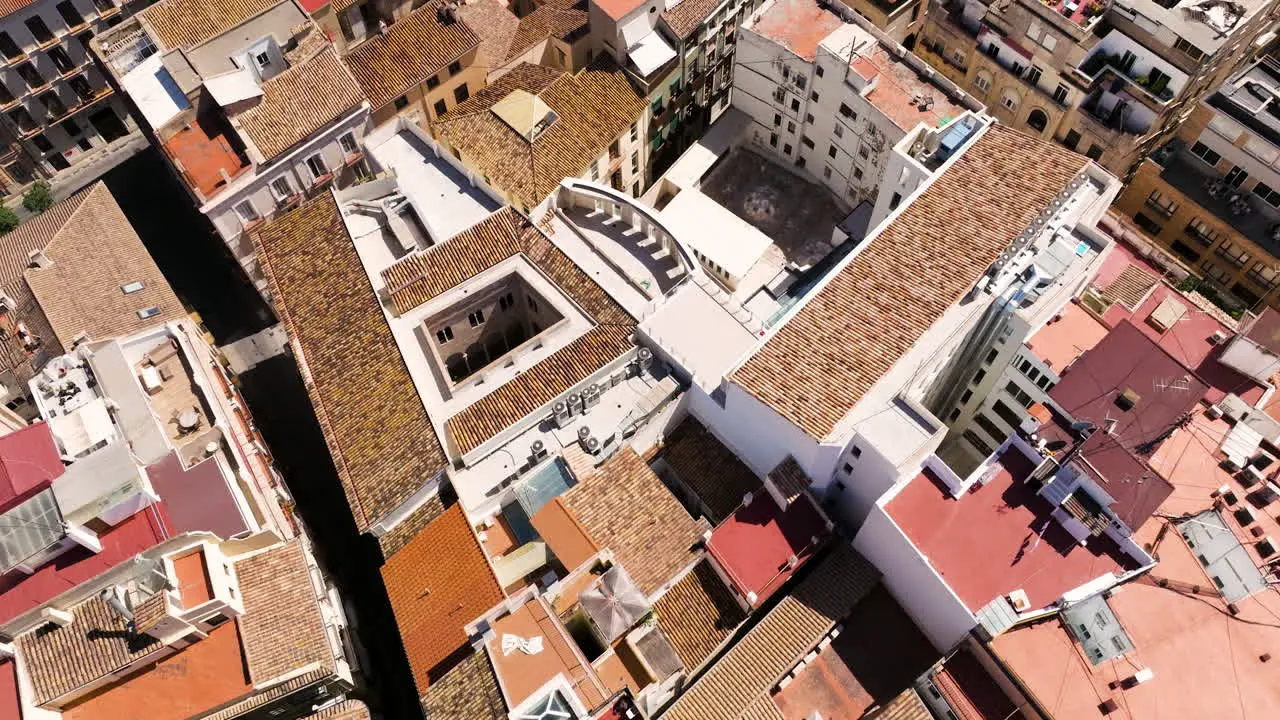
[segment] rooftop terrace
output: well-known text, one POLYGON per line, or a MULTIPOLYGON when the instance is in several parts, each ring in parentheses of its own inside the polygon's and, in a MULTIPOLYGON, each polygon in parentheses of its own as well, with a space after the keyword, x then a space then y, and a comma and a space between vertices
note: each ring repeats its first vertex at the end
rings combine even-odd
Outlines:
POLYGON ((210 198, 226 187, 231 181, 250 168, 250 163, 238 138, 223 116, 213 112, 196 116, 162 142, 165 151, 173 160, 188 183, 204 198, 210 198))
POLYGON ((712 531, 708 549, 728 575, 738 593, 747 598, 753 607, 759 607, 780 587, 814 554, 819 550, 829 534, 825 518, 808 495, 801 495, 787 507, 780 507, 769 493, 762 491, 755 493, 750 504, 741 505, 712 531))
POLYGON ((1088 351, 1105 336, 1110 329, 1073 300, 1065 306, 1058 316, 1040 329, 1026 341, 1026 346, 1055 372, 1060 374, 1082 354, 1088 351))
POLYGON ((1109 573, 1119 575, 1139 565, 1106 536, 1093 538, 1083 547, 1051 516, 1054 507, 1025 482, 1037 464, 1012 445, 997 461, 998 471, 974 490, 955 499, 943 481, 927 469, 911 481, 885 506, 890 516, 973 613, 994 599, 1019 588, 1026 592, 1033 608, 1042 608, 1060 599, 1063 594, 1109 573))

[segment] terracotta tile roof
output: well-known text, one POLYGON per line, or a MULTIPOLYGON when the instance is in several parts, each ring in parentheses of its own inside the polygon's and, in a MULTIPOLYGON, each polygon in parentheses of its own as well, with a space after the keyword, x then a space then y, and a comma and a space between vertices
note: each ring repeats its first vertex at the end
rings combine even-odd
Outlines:
POLYGON ((519 19, 518 27, 509 45, 509 49, 503 60, 504 62, 512 60, 536 44, 549 38, 572 40, 589 30, 587 3, 583 0, 548 0, 537 6, 533 12, 519 19))
MULTIPOLYGON (((601 548, 595 544, 588 532, 567 508, 560 497, 554 497, 530 518, 530 522, 540 538, 546 543, 547 547, 567 570, 572 571, 595 557, 601 548)), ((579 476, 580 481, 587 479, 579 476)))
POLYGON ((58 698, 129 665, 136 660, 157 652, 164 646, 148 635, 135 635, 129 632, 126 621, 104 601, 95 596, 73 607, 74 621, 66 627, 44 626, 18 638, 16 643, 35 693, 32 703, 41 705, 58 698))
POLYGON ((688 37, 710 17, 723 0, 682 0, 674 7, 662 13, 661 18, 678 38, 684 39, 688 37))
POLYGON ((961 297, 1019 233, 1084 167, 1088 160, 1065 149, 997 124, 992 127, 880 234, 806 301, 802 308, 773 334, 758 352, 730 375, 736 384, 817 439, 823 439, 877 381, 913 346, 941 314, 961 297), (965 248, 963 254, 937 252, 941 247, 965 248))
POLYGON ((0 17, 8 16, 33 4, 37 0, 3 0, 0 4, 0 17))
POLYGON ((39 367, 32 367, 32 361, 41 364, 40 357, 56 357, 64 351, 24 278, 24 272, 30 263, 29 252, 46 247, 95 186, 90 186, 70 196, 39 215, 28 218, 16 229, 0 237, 0 290, 9 296, 17 306, 10 319, 15 322, 24 322, 30 332, 42 341, 39 355, 34 355, 14 332, 5 333, 0 340, 0 372, 14 371, 16 381, 25 383, 39 367))
POLYGON ((933 716, 916 691, 912 688, 908 688, 882 707, 868 715, 868 720, 932 720, 933 716))
POLYGON ((432 684, 421 697, 421 703, 427 720, 506 720, 508 716, 496 676, 485 652, 480 651, 472 653, 440 679, 432 684))
POLYGON ((436 14, 440 0, 426 4, 392 24, 385 34, 376 34, 345 55, 344 59, 367 96, 375 110, 391 102, 409 90, 421 84, 479 45, 480 39, 467 22, 442 23, 436 14))
POLYGON ((461 153, 463 161, 479 171, 516 203, 532 208, 551 193, 564 178, 582 176, 592 162, 605 155, 610 144, 643 114, 646 104, 612 61, 602 55, 590 66, 572 75, 523 62, 431 124, 430 131, 461 153), (559 118, 530 143, 491 111, 491 107, 517 88, 538 96, 559 118))
POLYGON ((736 720, 786 720, 784 715, 768 694, 760 696, 746 707, 744 711, 738 716, 736 720))
POLYGON ((263 95, 256 105, 236 115, 234 121, 268 161, 272 159, 361 105, 365 99, 360 87, 332 47, 327 44, 308 59, 296 64, 261 84, 263 95))
POLYGON ((501 0, 472 0, 458 7, 459 15, 463 21, 478 37, 479 44, 474 63, 485 70, 486 74, 499 67, 506 61, 513 40, 521 23, 521 19, 501 0))
POLYGON ((423 694, 448 668, 440 665, 469 644, 463 627, 500 602, 505 596, 460 505, 455 505, 427 526, 384 565, 381 572, 419 694, 423 694))
POLYGON ((246 612, 237 619, 241 634, 246 665, 254 685, 261 685, 315 663, 332 671, 334 661, 301 541, 295 540, 234 563, 246 612))
POLYGON ((1158 277, 1135 264, 1130 264, 1125 267, 1123 271, 1102 290, 1103 296, 1126 307, 1130 312, 1134 311, 1160 281, 1158 277))
POLYGON ((694 559, 691 549, 707 527, 705 521, 692 519, 658 477, 629 446, 625 446, 600 467, 600 474, 575 486, 560 496, 563 503, 587 531, 598 546, 611 549, 641 591, 647 596, 654 593, 694 559))
POLYGON ((793 501, 806 491, 811 486, 811 480, 792 455, 788 455, 782 462, 769 473, 768 478, 772 480, 775 487, 789 503, 793 501))
POLYGON ((731 514, 741 503, 746 493, 758 491, 761 487, 761 480, 742 461, 691 414, 665 439, 660 455, 675 472, 681 482, 700 499, 712 524, 718 524, 731 514))
POLYGON ((251 18, 281 4, 286 0, 220 0, 216 3, 205 0, 164 0, 137 13, 153 36, 165 49, 187 48, 214 38, 251 18))
POLYGON ((370 720, 371 716, 368 707, 361 700, 349 699, 308 716, 307 720, 370 720))
POLYGON ((594 281, 526 219, 508 206, 445 242, 400 260, 381 274, 396 313, 404 313, 513 256, 521 254, 598 323, 584 335, 446 421, 447 431, 463 455, 583 380, 630 349, 634 320, 594 281))
POLYGON ((270 282, 276 309, 289 331, 314 406, 358 525, 362 531, 400 504, 446 466, 446 457, 417 393, 332 195, 325 193, 264 226, 254 237, 261 263, 270 282))
POLYGON ((25 278, 57 338, 67 348, 82 331, 95 341, 126 336, 144 329, 186 317, 185 310, 105 184, 96 183, 43 249, 53 265, 25 270, 25 278), (130 282, 143 282, 143 289, 126 295, 120 288, 130 282), (159 308, 160 314, 144 319, 137 312, 150 307, 159 308))
POLYGON ((256 694, 225 707, 217 712, 209 715, 201 716, 200 720, 231 720, 242 717, 251 710, 258 708, 313 684, 321 682, 331 677, 333 671, 326 669, 320 669, 299 675, 260 691, 256 694))
POLYGON ((773 685, 872 589, 879 582, 879 572, 846 542, 840 542, 816 567, 753 628, 713 665, 663 715, 663 720, 720 720, 740 717, 772 689, 773 685))
POLYGON ((438 494, 429 499, 420 507, 403 520, 397 523, 392 530, 379 537, 378 542, 384 558, 389 558, 394 555, 409 542, 425 527, 439 517, 445 512, 446 506, 438 494))
POLYGON ((598 325, 561 349, 455 415, 446 422, 447 431, 461 453, 465 454, 531 413, 545 406, 561 394, 590 377, 595 372, 634 347, 631 338, 634 327, 627 325, 598 325))
POLYGON ((692 675, 745 618, 746 614, 734 599, 732 593, 709 562, 704 559, 688 574, 668 590, 653 606, 658 625, 673 647, 688 673, 692 675))

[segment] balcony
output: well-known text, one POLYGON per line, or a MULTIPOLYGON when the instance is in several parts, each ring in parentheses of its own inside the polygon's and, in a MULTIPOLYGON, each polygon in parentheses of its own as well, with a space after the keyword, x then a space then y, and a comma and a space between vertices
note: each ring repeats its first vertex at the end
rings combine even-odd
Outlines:
POLYGON ((1144 104, 1157 111, 1163 108, 1176 95, 1172 85, 1176 82, 1174 78, 1154 66, 1146 73, 1135 71, 1133 67, 1138 59, 1133 53, 1109 53, 1105 47, 1099 47, 1082 61, 1074 72, 1091 87, 1110 81, 1112 92, 1127 92, 1144 104))
MULTIPOLYGON (((1201 207, 1232 227, 1244 237, 1263 248, 1273 255, 1280 256, 1280 212, 1249 191, 1233 187, 1225 182, 1221 174, 1185 150, 1174 150, 1164 157, 1164 167, 1159 176, 1163 181, 1201 207)), ((1234 267, 1240 267, 1234 259, 1227 257, 1234 267)), ((1190 228, 1187 234, 1195 238, 1190 228)))

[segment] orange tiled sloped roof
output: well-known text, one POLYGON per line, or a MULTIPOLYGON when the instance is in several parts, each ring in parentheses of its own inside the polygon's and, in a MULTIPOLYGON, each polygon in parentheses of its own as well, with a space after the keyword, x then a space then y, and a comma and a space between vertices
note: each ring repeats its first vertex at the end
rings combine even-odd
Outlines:
POLYGON ((463 21, 477 36, 479 44, 474 63, 487 74, 504 63, 522 21, 502 0, 471 0, 458 8, 458 12, 463 21))
POLYGON ((958 300, 1001 253, 1089 162, 1082 156, 1000 125, 994 125, 877 237, 823 287, 750 358, 730 376, 736 384, 816 439, 824 439, 839 421, 953 303, 958 300))
POLYGON ((721 720, 740 717, 765 697, 785 672, 789 670, 829 632, 878 583, 879 575, 874 566, 845 542, 841 542, 785 597, 753 628, 699 678, 663 715, 664 720, 721 720))
POLYGON ((335 664, 301 541, 296 539, 267 551, 236 562, 235 569, 244 601, 245 613, 236 620, 240 628, 246 666, 253 683, 260 686, 315 664, 331 672, 335 664))
POLYGON ((584 335, 449 419, 445 428, 463 455, 583 380, 630 349, 635 322, 607 293, 525 218, 507 206, 446 242, 402 259, 381 273, 396 312, 403 313, 419 306, 464 281, 520 253, 578 305, 597 324, 584 335))
POLYGON ((582 0, 549 0, 537 6, 533 12, 520 19, 518 27, 511 41, 508 52, 502 61, 512 60, 539 42, 549 38, 564 39, 573 39, 578 37, 589 28, 587 3, 582 0))
POLYGON ((105 184, 98 182, 92 188, 43 249, 53 264, 46 267, 26 269, 25 278, 59 342, 68 348, 82 331, 92 340, 103 340, 130 335, 143 329, 186 317, 186 311, 105 184), (120 287, 133 282, 142 282, 143 289, 126 295, 120 287), (151 307, 159 308, 159 314, 144 319, 137 312, 151 307))
POLYGON ((625 446, 601 466, 599 474, 578 484, 560 496, 561 500, 599 547, 610 548, 645 596, 654 593, 694 559, 691 549, 708 526, 705 520, 693 520, 662 482, 629 445, 625 446))
POLYGON ((701 665, 736 628, 746 618, 746 614, 735 600, 731 591, 708 560, 703 560, 652 605, 659 627, 690 674, 694 673, 701 665))
POLYGON ((362 104, 365 99, 360 87, 332 47, 326 45, 310 58, 293 66, 262 84, 263 95, 256 105, 235 116, 235 121, 268 161, 362 104))
POLYGON ((606 154, 610 143, 640 117, 647 103, 637 95, 621 70, 603 55, 590 66, 572 75, 537 65, 522 63, 431 124, 431 131, 461 153, 463 159, 521 205, 532 208, 551 193, 564 178, 582 176, 592 162, 606 154), (559 118, 531 143, 491 112, 491 108, 517 88, 538 96, 559 118))
POLYGON ((419 699, 428 718, 456 718, 470 720, 507 720, 508 716, 502 693, 486 652, 478 651, 472 653, 426 690, 419 699))
POLYGON ((389 103, 447 67, 479 44, 480 39, 466 22, 442 23, 437 14, 438 0, 423 6, 391 25, 386 34, 376 34, 358 46, 343 58, 360 84, 375 110, 389 103))
POLYGON ((699 498, 705 509, 711 522, 717 524, 732 514, 742 502, 746 493, 759 491, 761 482, 754 472, 693 416, 688 416, 665 438, 661 454, 683 484, 699 498))
POLYGON ((253 17, 277 5, 284 4, 285 0, 220 0, 213 2, 206 0, 163 0, 138 13, 153 36, 166 49, 188 48, 214 38, 253 17))
POLYGON ((469 643, 463 627, 499 603, 505 596, 460 505, 455 505, 426 527, 412 540, 387 561, 381 572, 420 697, 440 676, 440 664, 469 643))
POLYGON ((358 527, 363 531, 410 496, 447 465, 446 457, 422 404, 332 195, 325 193, 264 226, 254 237, 260 260, 270 282, 277 311, 289 331, 316 412, 332 454, 358 527))
POLYGON ((721 0, 682 0, 675 7, 665 11, 661 16, 663 20, 678 38, 686 38, 704 22, 721 4, 721 0))

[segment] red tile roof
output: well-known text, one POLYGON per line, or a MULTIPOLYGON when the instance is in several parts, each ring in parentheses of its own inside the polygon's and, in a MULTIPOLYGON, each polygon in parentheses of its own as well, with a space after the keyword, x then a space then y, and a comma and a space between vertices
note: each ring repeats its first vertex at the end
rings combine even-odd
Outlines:
POLYGON ((940 316, 966 292, 1009 245, 1085 166, 1086 158, 999 124, 990 127, 880 234, 804 302, 800 309, 768 339, 763 347, 731 375, 732 381, 814 438, 824 439, 834 427, 924 334, 940 316), (964 247, 965 253, 939 253, 939 247, 964 247))
POLYGON ((443 664, 469 644, 464 626, 497 605, 505 596, 460 505, 455 505, 427 526, 411 541, 388 560, 381 572, 419 694, 423 693, 450 668, 443 664))
POLYGON ((62 475, 64 470, 55 442, 47 424, 42 421, 0 437, 0 511, 7 510, 48 486, 53 479, 62 475))
POLYGON ((1027 592, 1033 608, 1048 606, 1066 592, 1109 572, 1118 574, 1137 565, 1106 536, 1091 539, 1084 548, 1050 517, 1053 507, 1023 482, 1036 465, 1013 447, 999 459, 1000 471, 979 488, 956 499, 928 469, 912 480, 885 506, 889 515, 971 611, 976 612, 992 600, 1019 588, 1027 592))

